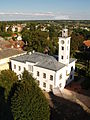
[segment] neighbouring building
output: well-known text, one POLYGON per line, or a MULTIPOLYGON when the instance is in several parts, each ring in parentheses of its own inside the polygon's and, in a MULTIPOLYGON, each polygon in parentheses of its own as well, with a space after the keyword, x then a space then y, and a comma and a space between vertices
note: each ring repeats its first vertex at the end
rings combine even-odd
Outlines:
POLYGON ((90 51, 90 40, 87 40, 83 42, 84 46, 84 50, 86 51, 90 51))
POLYGON ((17 38, 17 40, 22 40, 22 36, 20 35, 18 35, 17 38))
POLYGON ((24 46, 24 42, 21 40, 17 40, 9 39, 11 40, 6 40, 1 37, 0 38, 0 50, 6 49, 9 48, 14 48, 20 50, 22 50, 24 46))
POLYGON ((25 52, 21 50, 14 49, 10 48, 8 48, 0 50, 0 71, 7 69, 11 68, 10 67, 10 58, 22 55, 26 53, 27 52, 25 52))
POLYGON ((12 31, 13 33, 17 31, 17 32, 21 32, 23 28, 24 27, 20 24, 16 24, 18 25, 13 25, 12 27, 12 31))
POLYGON ((16 26, 13 25, 12 28, 12 29, 13 34, 16 30, 16 26))
POLYGON ((11 40, 8 41, 11 43, 11 48, 15 48, 19 50, 22 50, 24 46, 24 42, 21 40, 15 40, 15 41, 11 39, 11 40))
POLYGON ((46 90, 47 92, 52 91, 53 91, 58 88, 60 90, 62 90, 65 86, 65 85, 69 84, 72 80, 74 80, 75 61, 77 61, 73 58, 70 58, 70 37, 68 37, 68 29, 63 29, 62 33, 62 37, 59 37, 59 54, 58 59, 57 61, 55 57, 49 55, 37 52, 35 52, 18 56, 18 57, 11 58, 11 67, 14 72, 20 77, 22 73, 24 70, 25 69, 31 73, 32 75, 36 80, 39 86, 42 90, 46 90))
POLYGON ((10 26, 6 26, 5 29, 6 33, 7 32, 10 26))

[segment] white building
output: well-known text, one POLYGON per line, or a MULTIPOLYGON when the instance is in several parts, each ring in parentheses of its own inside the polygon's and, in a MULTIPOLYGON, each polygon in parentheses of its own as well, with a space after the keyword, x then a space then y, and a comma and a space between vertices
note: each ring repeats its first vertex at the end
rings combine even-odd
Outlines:
POLYGON ((22 36, 20 35, 18 35, 17 40, 19 40, 17 41, 22 40, 22 36))
POLYGON ((70 58, 70 37, 68 37, 68 30, 66 29, 65 28, 62 32, 62 37, 59 37, 59 58, 57 61, 53 56, 49 56, 49 55, 37 52, 32 53, 24 55, 19 56, 11 59, 11 66, 13 71, 17 73, 17 75, 21 75, 24 70, 25 69, 31 73, 32 73, 32 75, 37 81, 41 89, 48 91, 55 90, 53 89, 59 88, 61 91, 65 86, 65 85, 71 82, 74 78, 75 62, 76 60, 72 58, 70 58))
POLYGON ((16 26, 13 26, 12 29, 13 34, 16 30, 16 26))
POLYGON ((5 29, 6 33, 8 31, 9 27, 10 26, 6 26, 5 29))

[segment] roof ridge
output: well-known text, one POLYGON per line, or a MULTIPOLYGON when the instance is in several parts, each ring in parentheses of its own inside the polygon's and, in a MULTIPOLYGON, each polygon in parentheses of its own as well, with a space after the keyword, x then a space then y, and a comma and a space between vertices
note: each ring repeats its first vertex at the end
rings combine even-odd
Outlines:
POLYGON ((54 63, 57 62, 57 60, 52 56, 48 56, 52 59, 53 64, 54 64, 55 68, 57 68, 56 64, 54 63), (54 59, 53 60, 53 58, 54 58, 54 59))

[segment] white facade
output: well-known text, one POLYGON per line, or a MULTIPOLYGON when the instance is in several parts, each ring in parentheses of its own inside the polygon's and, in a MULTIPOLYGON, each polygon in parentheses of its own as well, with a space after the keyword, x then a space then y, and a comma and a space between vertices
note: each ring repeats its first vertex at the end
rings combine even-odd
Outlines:
POLYGON ((17 38, 17 40, 22 40, 22 36, 20 34, 17 38))
POLYGON ((33 77, 39 81, 39 87, 43 90, 50 91, 52 88, 53 90, 53 88, 55 85, 55 71, 49 70, 43 68, 37 67, 35 66, 33 70, 34 70, 33 77), (51 75, 53 79, 50 79, 50 77, 51 75), (39 75, 38 77, 38 73, 39 71, 39 75), (51 89, 50 87, 51 85, 51 89))
POLYGON ((16 26, 13 26, 12 28, 12 32, 15 32, 16 30, 16 26))
POLYGON ((10 26, 6 26, 5 29, 6 33, 8 31, 9 27, 10 26))
MULTIPOLYGON (((24 70, 25 69, 31 73, 33 77, 37 80, 38 83, 40 88, 43 90, 45 90, 49 92, 50 91, 56 88, 59 88, 61 91, 65 86, 65 85, 71 82, 74 78, 75 63, 75 59, 70 59, 70 37, 67 37, 67 34, 66 35, 65 33, 66 37, 63 37, 59 38, 59 61, 54 61, 54 60, 49 63, 48 65, 50 65, 50 63, 56 64, 56 67, 60 62, 60 65, 64 65, 63 66, 56 70, 52 68, 53 64, 51 67, 52 69, 45 67, 43 67, 44 62, 42 65, 42 67, 37 64, 40 64, 40 60, 37 61, 39 62, 34 62, 26 60, 26 57, 25 60, 27 61, 23 62, 22 61, 21 63, 22 59, 21 57, 21 62, 19 57, 18 61, 17 59, 11 59, 11 67, 14 72, 17 73, 18 76, 21 75, 24 70), (63 61, 61 58, 62 54, 63 56, 63 61), (63 39, 64 43, 62 44, 61 40, 62 41, 63 39), (61 49, 63 45, 64 49, 64 50, 61 49), (67 49, 68 46, 68 51, 67 49), (68 59, 67 57, 68 55, 68 59)), ((31 53, 33 54, 29 54, 28 56, 34 56, 35 53, 31 53)), ((56 58, 49 57, 49 60, 55 59, 56 58)), ((45 58, 47 57, 47 61, 48 63, 48 59, 47 54, 45 58)), ((42 56, 45 56, 45 54, 42 54, 42 56)), ((65 31, 67 32, 67 30, 65 31)), ((43 62, 42 60, 41 62, 43 62)), ((38 56, 39 58, 39 55, 38 56)), ((24 59, 24 56, 23 57, 24 59)), ((36 58, 37 60, 37 57, 36 58)))
POLYGON ((63 63, 64 64, 68 65, 70 60, 69 61, 70 57, 70 37, 68 37, 68 30, 66 29, 65 28, 62 32, 62 37, 59 37, 59 62, 63 63))
POLYGON ((25 62, 27 63, 18 62, 20 61, 11 60, 12 70, 16 73, 17 73, 18 76, 22 74, 24 70, 25 69, 30 72, 35 79, 36 79, 39 84, 40 88, 44 90, 49 91, 52 89, 53 91, 53 88, 58 88, 56 87, 60 88, 61 91, 65 86, 67 84, 73 80, 74 78, 75 62, 74 60, 71 64, 68 65, 70 66, 66 66, 61 69, 57 71, 50 70, 43 68, 35 66, 35 64, 33 63, 25 62))

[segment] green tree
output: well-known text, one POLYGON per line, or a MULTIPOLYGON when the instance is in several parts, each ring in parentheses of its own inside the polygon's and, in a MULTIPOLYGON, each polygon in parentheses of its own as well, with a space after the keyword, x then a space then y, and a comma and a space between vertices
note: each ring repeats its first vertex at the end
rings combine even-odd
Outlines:
POLYGON ((90 39, 90 31, 88 31, 84 29, 85 30, 81 29, 76 29, 75 28, 74 33, 77 33, 83 36, 85 40, 90 39))
POLYGON ((71 54, 73 54, 77 51, 80 50, 83 44, 84 38, 83 36, 77 33, 75 33, 73 32, 71 36, 71 54))
POLYGON ((14 120, 49 120, 49 116, 50 116, 48 103, 44 95, 36 83, 34 78, 32 78, 32 76, 25 70, 22 76, 22 80, 17 83, 15 88, 15 90, 11 96, 11 109, 13 114, 14 120))
POLYGON ((18 79, 18 78, 14 72, 10 70, 3 70, 2 72, 1 70, 0 77, 0 86, 4 88, 5 89, 4 93, 5 95, 5 99, 7 99, 12 86, 18 79))
POLYGON ((52 40, 53 37, 58 37, 58 31, 55 30, 57 30, 54 25, 52 25, 46 28, 49 30, 49 36, 52 40))

